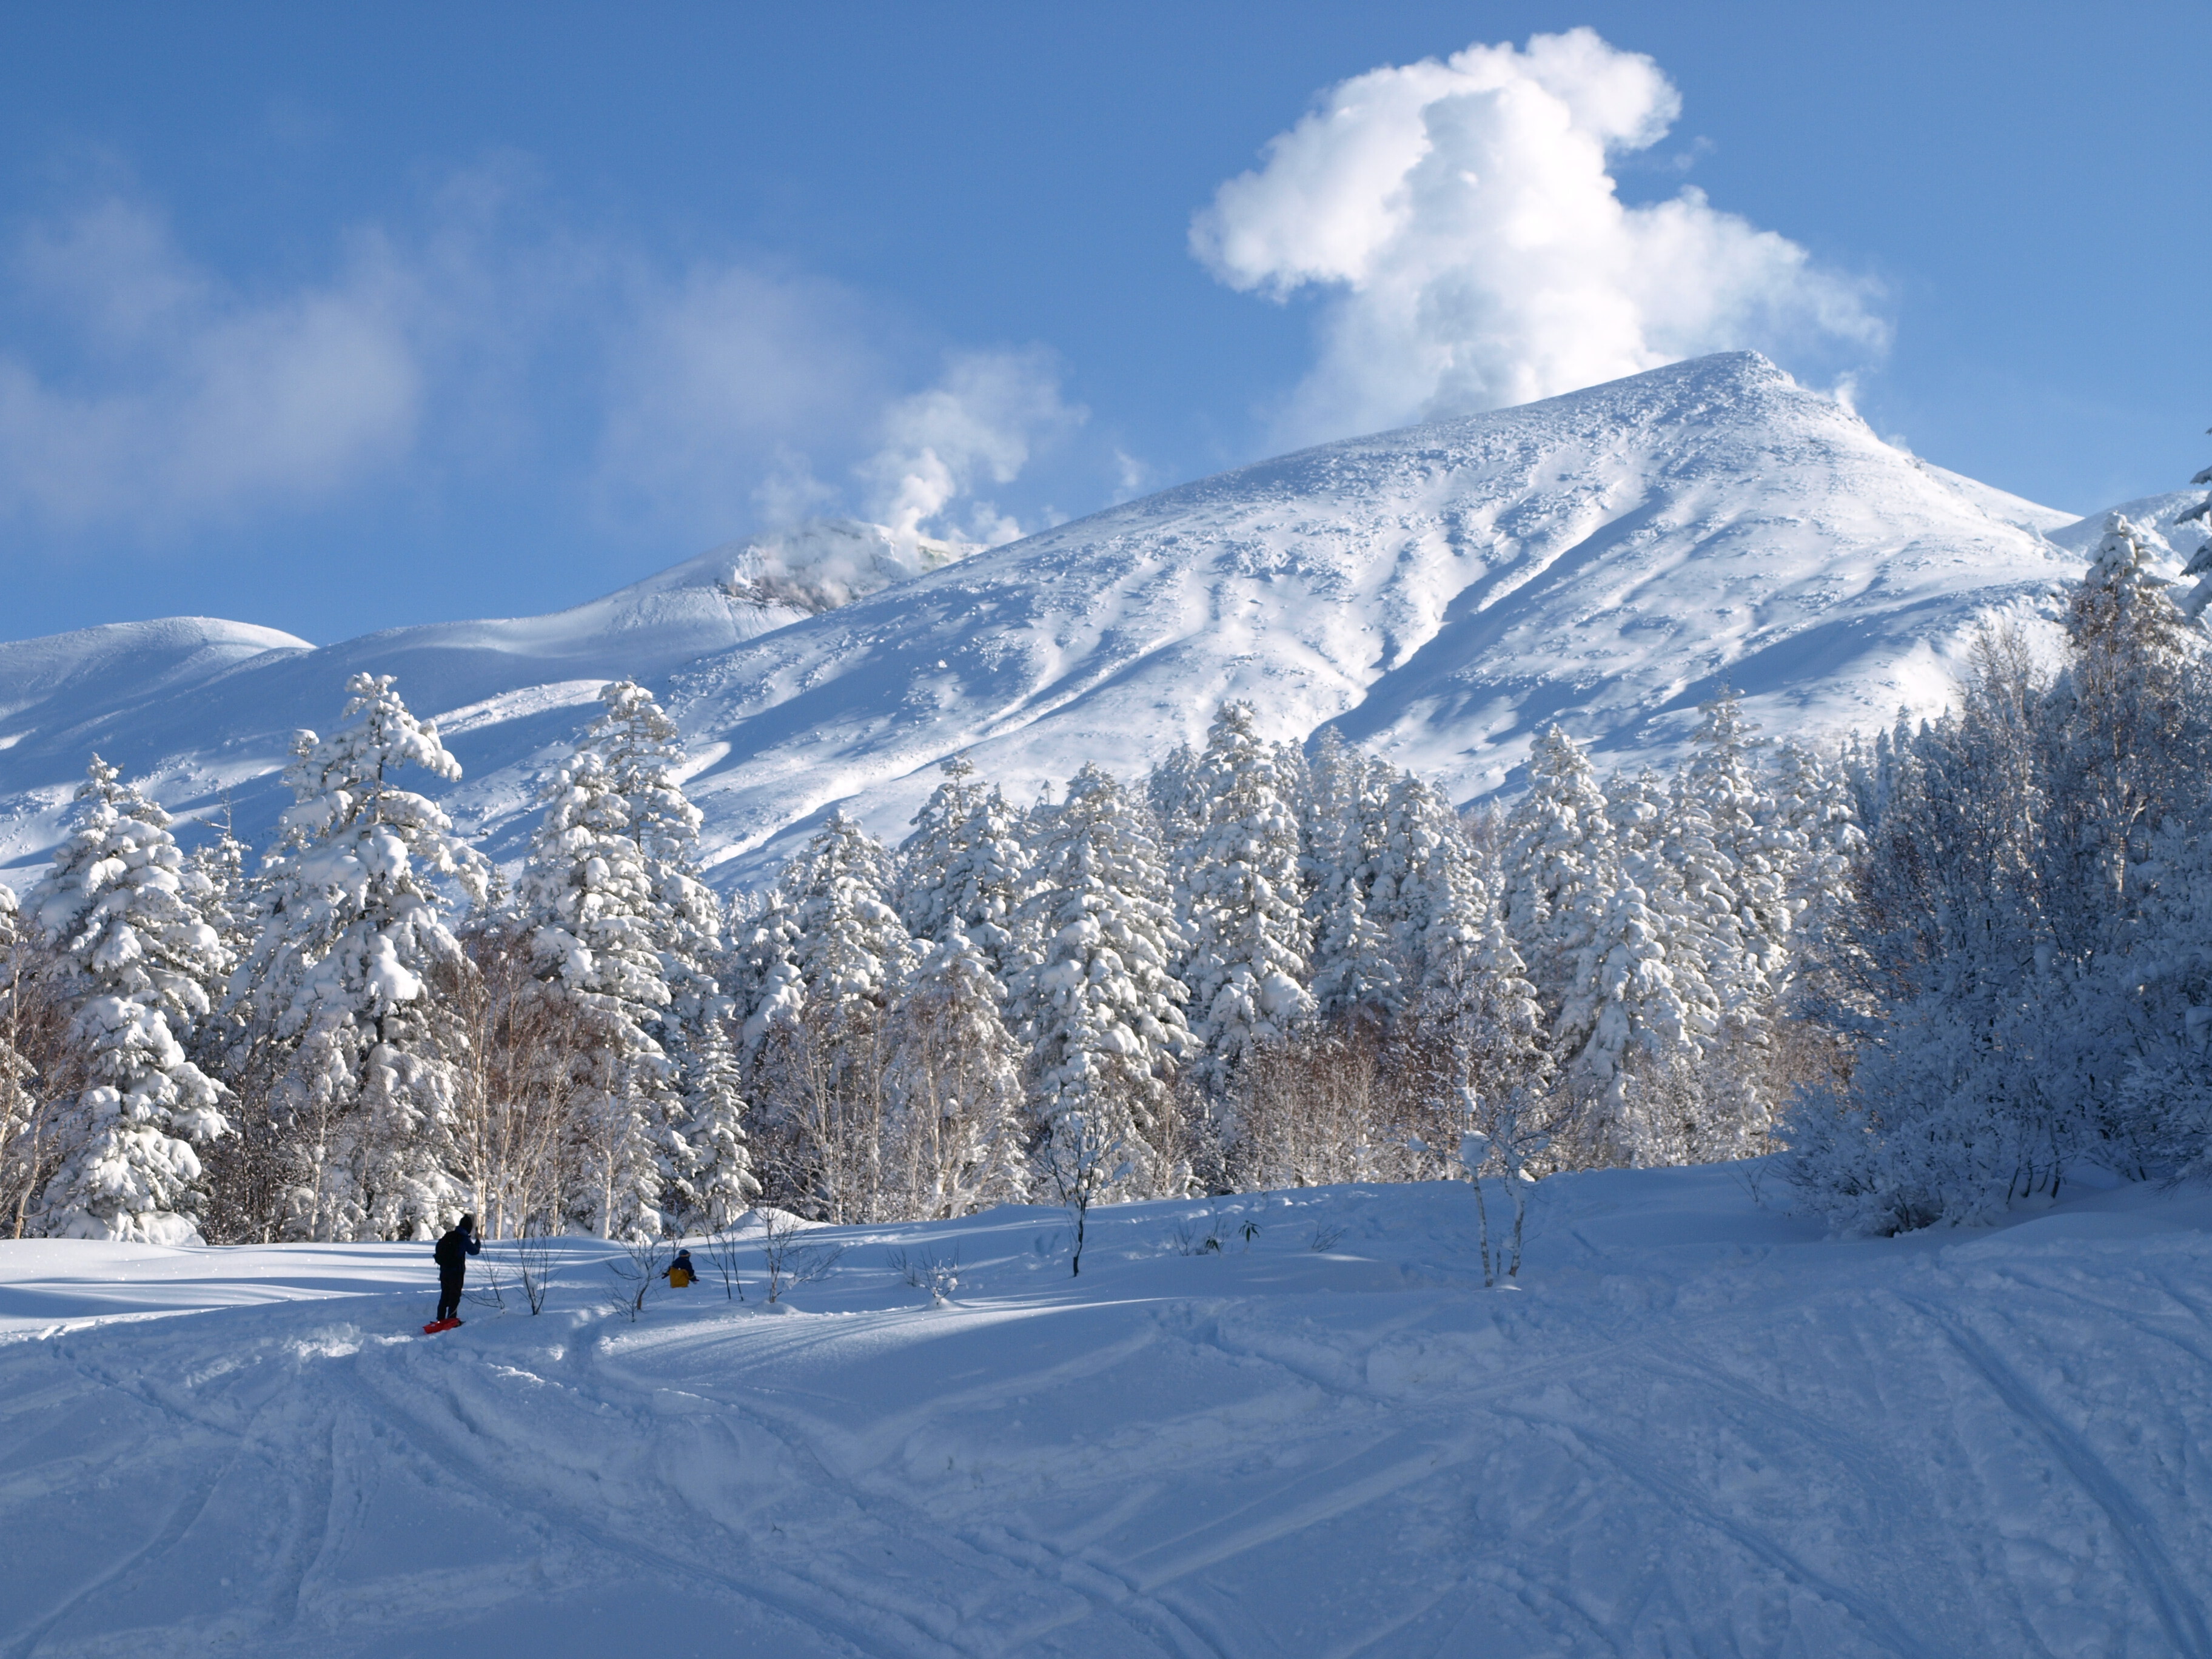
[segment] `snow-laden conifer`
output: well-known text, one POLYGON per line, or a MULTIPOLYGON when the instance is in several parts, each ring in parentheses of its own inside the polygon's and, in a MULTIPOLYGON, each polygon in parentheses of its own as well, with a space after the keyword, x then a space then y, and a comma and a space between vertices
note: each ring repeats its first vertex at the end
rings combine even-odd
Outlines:
POLYGON ((1463 965, 1480 957, 1493 909, 1494 897, 1482 878, 1451 803, 1439 790, 1408 771, 1392 778, 1382 805, 1382 843, 1376 854, 1371 908, 1386 933, 1411 997, 1422 998, 1431 983, 1461 977, 1463 965))
POLYGON ((1773 786, 1775 820, 1790 848, 1787 900, 1791 912, 1792 975, 1809 971, 1824 977, 1816 995, 1826 1003, 1843 994, 1833 976, 1855 951, 1849 919, 1856 901, 1853 867, 1866 848, 1846 763, 1835 763, 1806 745, 1790 741, 1779 746, 1773 786))
POLYGON ((1025 888, 1026 850, 1022 812, 1006 802, 998 786, 971 783, 974 768, 964 757, 957 756, 942 763, 943 780, 913 821, 915 831, 899 850, 898 904, 902 921, 915 939, 931 944, 946 944, 957 933, 1003 985, 1020 963, 1024 947, 1016 933, 1025 888))
POLYGON ((1684 1057, 1700 1035, 1698 1005, 1685 993, 1682 969, 1667 955, 1668 925, 1637 884, 1624 874, 1596 908, 1587 963, 1571 982, 1554 1031, 1588 1034, 1566 1052, 1569 1077, 1595 1090, 1607 1114, 1605 1133, 1626 1142, 1625 1151, 1639 1151, 1637 1131, 1625 1126, 1631 1068, 1639 1063, 1656 1069, 1684 1057))
POLYGON ((1040 960, 1018 979, 1014 1000, 1020 1035, 1029 1048, 1033 1116, 1047 1143, 1043 1156, 1071 1180, 1087 1182, 1085 1202, 1112 1185, 1122 1160, 1144 1193, 1179 1191, 1182 1154, 1173 1133, 1169 1078, 1193 1045, 1182 1012, 1186 989, 1170 969, 1180 941, 1167 878, 1147 811, 1105 771, 1088 765, 1073 778, 1037 852, 1036 885, 1028 905, 1042 942, 1040 960), (1099 1167, 1108 1146, 1116 1149, 1112 1170, 1099 1167))
POLYGON ((1176 849, 1193 841, 1202 825, 1204 814, 1204 788, 1200 777, 1200 753, 1188 744, 1180 744, 1148 774, 1145 790, 1146 800, 1159 829, 1163 846, 1176 849))
MULTIPOLYGON (((1606 796, 1583 750, 1555 723, 1539 732, 1528 764, 1529 786, 1509 817, 1503 869, 1506 922, 1547 1011, 1548 1025, 1592 948, 1597 908, 1617 878, 1617 861, 1606 796)), ((1568 1032, 1553 1044, 1554 1053, 1571 1052, 1573 1037, 1587 1033, 1568 1032)))
POLYGON ((687 1051, 687 1065, 680 1081, 684 1109, 683 1131, 690 1154, 678 1195, 684 1214, 699 1218, 710 1227, 722 1224, 750 1206, 762 1190, 753 1169, 745 1122, 746 1106, 741 1067, 726 1017, 716 1017, 699 1026, 687 1051))
POLYGON ((439 975, 465 972, 461 948, 448 923, 447 889, 472 899, 484 891, 486 867, 436 805, 393 781, 409 766, 449 781, 461 772, 430 723, 412 715, 386 676, 354 675, 342 726, 326 738, 300 732, 286 780, 295 797, 264 864, 261 927, 233 986, 289 1055, 271 1111, 285 1120, 288 1196, 284 1230, 293 1237, 324 1239, 426 1237, 453 1222, 465 1200, 443 1158, 450 1113, 448 1044, 459 1038, 452 1012, 433 991, 439 975))
POLYGON ((1316 1012, 1326 1019, 1359 1018, 1380 1023, 1395 1015, 1404 1000, 1404 975, 1389 921, 1375 915, 1375 888, 1389 832, 1385 815, 1392 780, 1389 769, 1346 742, 1333 726, 1324 731, 1310 769, 1310 787, 1307 799, 1307 902, 1313 945, 1312 994, 1316 1012))
POLYGON ((61 1129, 64 1161, 40 1194, 39 1231, 54 1236, 177 1243, 196 1239, 201 1165, 194 1150, 228 1131, 218 1087, 187 1057, 184 1043, 210 1010, 210 989, 230 965, 220 935, 206 919, 208 883, 188 866, 170 831, 167 813, 119 779, 115 769, 94 756, 79 793, 76 824, 29 898, 38 924, 60 958, 66 996, 76 1010, 70 1032, 88 1082, 61 1129))
POLYGON ((730 954, 740 1036, 738 1052, 743 1065, 756 1065, 773 1030, 796 1019, 805 1002, 805 984, 798 963, 798 923, 781 884, 767 896, 757 913, 743 924, 730 954))
POLYGON ((601 1019, 612 1049, 580 1125, 586 1156, 602 1173, 586 1223, 605 1237, 659 1229, 667 1216, 696 1213, 753 1190, 728 1036, 721 1028, 732 1004, 717 980, 723 954, 720 902, 697 877, 698 810, 683 790, 684 751, 678 727, 642 686, 623 679, 602 688, 602 708, 553 781, 516 902, 535 939, 541 974, 551 991, 572 998, 601 1019))
MULTIPOLYGON (((760 1051, 754 1067, 777 1170, 770 1187, 781 1202, 800 1204, 827 1220, 876 1219, 887 1192, 884 1158, 891 1122, 887 1072, 892 1054, 890 1012, 917 963, 919 953, 892 903, 895 873, 890 854, 854 821, 838 811, 783 871, 778 884, 789 916, 789 939, 762 941, 769 951, 787 947, 794 976, 776 987, 781 1011, 764 1019, 757 1005, 747 1028, 760 1021, 760 1051)), ((773 953, 765 969, 775 975, 773 953)))
POLYGON ((600 747, 583 746, 559 769, 544 791, 545 806, 515 896, 545 993, 589 1013, 600 1032, 600 1045, 579 1058, 591 1067, 578 1117, 579 1152, 597 1178, 571 1197, 574 1220, 601 1237, 623 1237, 637 1227, 659 1231, 662 1187, 672 1173, 666 1146, 678 1109, 676 1070, 658 1035, 672 1000, 660 945, 666 927, 657 889, 635 835, 630 801, 617 787, 600 747))
POLYGON ((1670 924, 1632 877, 1616 836, 1607 800, 1584 753, 1556 723, 1540 734, 1529 763, 1531 786, 1510 817, 1503 872, 1507 926, 1546 1012, 1547 1048, 1557 1074, 1585 1102, 1589 1115, 1579 1129, 1594 1148, 1633 1152, 1625 1140, 1631 1066, 1665 1063, 1697 1035, 1695 1004, 1685 1000, 1666 949, 1670 924))
POLYGON ((2073 913, 2056 919, 2059 927, 2091 928, 2116 906, 2124 909, 2132 901, 2131 867, 2148 857, 2149 839, 2170 815, 2197 806, 2199 782, 2212 763, 2202 707, 2205 634, 2176 604, 2144 533, 2116 512, 2070 599, 2065 620, 2069 647, 2067 671, 2052 690, 2047 710, 2054 775, 2047 787, 2057 817, 2054 839, 2073 862, 2049 902, 2073 913))
POLYGON ((204 920, 216 932, 226 961, 234 965, 246 956, 255 937, 258 918, 255 878, 249 870, 251 848, 235 835, 227 807, 216 837, 197 847, 186 858, 186 868, 198 887, 197 902, 204 920))
POLYGON ((1544 1008, 1547 1050, 1563 1065, 1589 1040, 1595 1018, 1595 997, 1589 984, 1599 953, 1597 928, 1610 894, 1621 879, 1606 796, 1583 750, 1555 723, 1539 733, 1528 763, 1529 787, 1508 817, 1502 872, 1506 924, 1544 1008))
POLYGON ((1204 1048, 1198 1071, 1204 1084, 1217 1091, 1225 1088, 1237 1066, 1255 1045, 1281 1042, 1310 1015, 1308 925, 1304 908, 1296 799, 1275 747, 1258 736, 1256 713, 1249 703, 1231 702, 1218 710, 1196 769, 1194 786, 1203 814, 1194 837, 1180 852, 1178 875, 1188 948, 1182 976, 1191 992, 1191 1027, 1204 1048))
POLYGON ((1761 1023, 1788 976, 1792 918, 1788 892, 1794 872, 1793 849, 1778 821, 1779 811, 1762 765, 1765 746, 1755 725, 1744 717, 1739 695, 1725 684, 1703 705, 1679 793, 1682 804, 1694 811, 1704 836, 1718 860, 1707 896, 1711 932, 1725 944, 1727 961, 1715 961, 1708 972, 1726 1016, 1747 1026, 1761 1023))
POLYGON ((705 1052, 726 1039, 714 1031, 733 1006, 719 978, 725 950, 721 902, 699 877, 699 831, 703 818, 681 782, 688 762, 678 726, 643 686, 624 679, 602 688, 603 713, 586 732, 582 744, 599 752, 629 810, 629 833, 638 848, 653 899, 650 916, 669 1000, 646 1024, 672 1068, 677 1109, 663 1124, 659 1138, 672 1206, 680 1211, 696 1206, 700 1183, 745 1190, 752 1179, 741 1145, 691 1115, 691 1105, 720 1098, 703 1080, 703 1070, 720 1062, 705 1052), (726 1153, 738 1162, 724 1169, 716 1160, 726 1153))
POLYGON ((917 961, 917 949, 890 901, 896 873, 889 853, 854 820, 837 811, 786 872, 781 884, 797 928, 796 957, 809 1002, 827 1005, 832 1019, 868 1018, 889 1006, 917 961))

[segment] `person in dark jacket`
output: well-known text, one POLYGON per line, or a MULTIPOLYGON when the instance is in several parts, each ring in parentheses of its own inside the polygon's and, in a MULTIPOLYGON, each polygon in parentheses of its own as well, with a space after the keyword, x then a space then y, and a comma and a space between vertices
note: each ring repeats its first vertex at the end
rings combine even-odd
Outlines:
POLYGON ((672 1288, 686 1288, 697 1278, 689 1249, 681 1249, 670 1266, 663 1271, 661 1276, 667 1279, 672 1288))
POLYGON ((480 1254, 480 1241, 476 1237, 473 1215, 463 1214, 458 1224, 438 1240, 433 1253, 440 1271, 441 1293, 435 1322, 457 1318, 463 1290, 467 1258, 480 1254))

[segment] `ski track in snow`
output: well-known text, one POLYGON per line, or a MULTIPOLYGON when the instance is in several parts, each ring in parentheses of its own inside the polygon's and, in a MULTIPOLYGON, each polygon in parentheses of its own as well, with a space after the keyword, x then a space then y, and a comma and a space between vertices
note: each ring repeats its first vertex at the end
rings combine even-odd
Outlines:
POLYGON ((840 1230, 845 1260, 788 1313, 728 1303, 716 1281, 661 1296, 634 1325, 603 1310, 604 1245, 569 1243, 546 1315, 480 1306, 449 1336, 411 1335, 434 1292, 423 1246, 275 1247, 200 1252, 51 1243, 0 1245, 0 1513, 14 1546, 0 1564, 0 1655, 418 1654, 1165 1655, 2155 1655, 2206 1656, 2212 1576, 2212 1197, 2125 1188, 2083 1196, 2003 1229, 1845 1243, 1754 1206, 1730 1169, 1565 1176, 1540 1187, 1528 1266, 1518 1288, 1482 1289, 1464 1187, 1340 1188, 1223 1200, 1219 1223, 1260 1222, 1250 1249, 1183 1257, 1174 1229, 1207 1206, 1157 1203, 1095 1212, 1084 1275, 1068 1279, 1060 1213, 1014 1208, 952 1223, 840 1230), (929 1307, 885 1265, 887 1249, 961 1256, 957 1301, 929 1307), (1327 1253, 1306 1248, 1317 1224, 1345 1230, 1327 1253))

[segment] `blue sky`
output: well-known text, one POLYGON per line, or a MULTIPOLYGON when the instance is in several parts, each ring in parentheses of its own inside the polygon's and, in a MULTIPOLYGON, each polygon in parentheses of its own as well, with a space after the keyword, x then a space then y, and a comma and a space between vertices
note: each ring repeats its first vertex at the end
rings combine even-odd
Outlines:
POLYGON ((325 640, 416 620, 544 610, 585 599, 781 518, 850 511, 988 540, 1309 440, 1552 390, 1687 349, 1758 345, 1812 384, 1844 384, 1873 424, 1937 463, 2076 511, 2179 484, 2212 458, 2202 66, 2212 58, 2212 10, 2189 7, 1125 4, 1099 6, 10 8, 0 28, 0 636, 180 611, 228 615, 325 640), (1582 25, 1597 40, 1530 46, 1582 25))

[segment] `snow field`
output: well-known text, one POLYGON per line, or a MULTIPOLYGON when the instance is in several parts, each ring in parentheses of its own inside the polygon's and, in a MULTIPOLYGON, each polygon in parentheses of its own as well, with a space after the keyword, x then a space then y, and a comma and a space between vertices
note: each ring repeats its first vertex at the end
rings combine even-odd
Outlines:
POLYGON ((764 1309, 755 1250, 740 1305, 714 1279, 657 1297, 635 1324, 605 1311, 608 1246, 566 1241, 546 1313, 471 1305, 461 1331, 423 1340, 435 1280, 426 1245, 173 1250, 47 1240, 0 1248, 0 1654, 1552 1655, 2212 1654, 2212 1197, 2127 1187, 2076 1195, 2000 1229, 1841 1243, 1751 1200, 1757 1164, 1559 1176, 1539 1188, 1522 1285, 1484 1291, 1464 1186, 1352 1187, 1094 1210, 1082 1277, 1069 1279, 1061 1212, 1009 1207, 958 1222, 821 1231, 847 1249, 831 1276, 764 1309), (957 1286, 942 1306, 891 1266, 894 1250, 915 1265, 958 1258, 957 1286))

